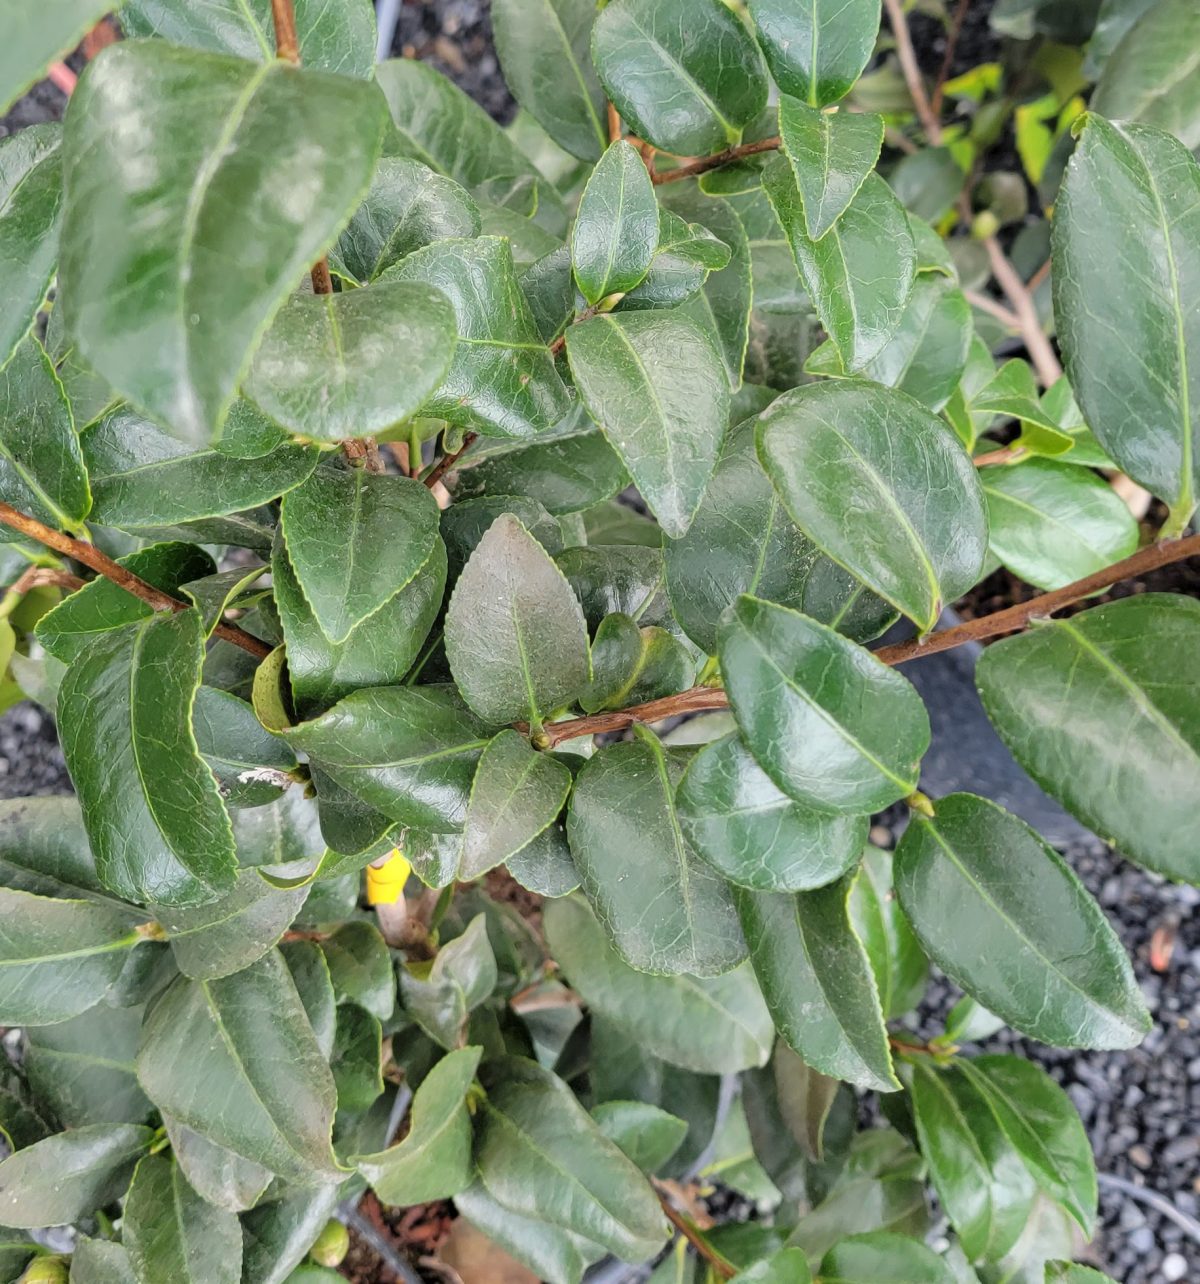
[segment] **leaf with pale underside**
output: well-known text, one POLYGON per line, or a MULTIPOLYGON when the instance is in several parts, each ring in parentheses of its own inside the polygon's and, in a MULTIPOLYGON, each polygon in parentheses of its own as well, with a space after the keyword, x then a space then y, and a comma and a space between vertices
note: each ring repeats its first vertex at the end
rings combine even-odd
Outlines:
POLYGON ((882 117, 872 113, 828 112, 820 111, 797 99, 784 95, 780 101, 780 134, 801 195, 808 239, 818 241, 833 227, 854 198, 878 159, 883 139, 884 123, 882 117))
POLYGON ((210 1204, 230 1212, 241 1212, 257 1204, 275 1177, 269 1170, 217 1145, 182 1125, 168 1115, 164 1115, 163 1120, 174 1156, 188 1182, 199 1195, 210 1204))

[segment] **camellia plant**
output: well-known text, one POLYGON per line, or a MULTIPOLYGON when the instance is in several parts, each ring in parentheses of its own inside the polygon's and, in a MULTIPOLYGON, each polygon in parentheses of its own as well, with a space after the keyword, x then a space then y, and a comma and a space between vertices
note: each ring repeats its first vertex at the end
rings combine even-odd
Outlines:
MULTIPOLYGON (((387 1207, 441 1203, 551 1284, 577 1284, 593 1262, 661 1262, 656 1281, 857 1284, 1100 1280, 1071 1261, 1095 1226, 1098 1184, 1086 1133, 1062 1089, 1026 1059, 962 1053, 1003 1026, 1061 1048, 1129 1049, 1151 1026, 1128 959, 1095 899, 1038 833, 988 798, 917 791, 931 723, 907 670, 935 651, 985 640, 977 684, 995 730, 1043 789, 1132 860, 1172 880, 1200 880, 1200 602, 1154 591, 1090 606, 1092 596, 1200 552, 1200 232, 1200 109, 1181 72, 1200 40, 1193 2, 1109 3, 1087 49, 1042 45, 1041 89, 1007 87, 999 63, 927 87, 898 1, 838 0, 493 0, 497 49, 522 115, 507 131, 420 61, 376 62, 368 0, 125 0, 121 32, 83 71, 62 125, 33 126, 0 143, 0 610, 4 703, 29 695, 53 711, 76 795, 0 803, 0 1023, 16 1029, 0 1090, 0 1277, 82 1284, 310 1284, 332 1276, 367 1188, 387 1207), (1005 609, 947 625, 942 614, 1000 565, 1033 588, 1005 609), (751 1197, 755 1220, 712 1228, 691 1195, 715 1177, 751 1197), (940 1033, 913 1028, 932 962, 964 993, 940 1033), (894 854, 868 844, 870 816, 901 805, 910 819, 894 854), (987 167, 988 147, 1013 122, 1024 175, 987 167), (1142 532, 1123 496, 1156 500, 1142 532), (902 617, 911 639, 869 646, 902 617)), ((12 101, 112 6, 111 0, 24 0, 5 9, 0 100, 12 101)), ((1004 5, 1035 34, 1067 5, 1004 5)))

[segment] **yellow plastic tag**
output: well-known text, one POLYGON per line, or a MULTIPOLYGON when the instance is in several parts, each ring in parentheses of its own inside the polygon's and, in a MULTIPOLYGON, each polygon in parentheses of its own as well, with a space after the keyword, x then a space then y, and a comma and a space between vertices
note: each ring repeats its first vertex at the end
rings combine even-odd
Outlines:
POLYGON ((394 904, 400 899, 411 870, 410 863, 397 847, 381 866, 368 865, 366 870, 367 880, 367 898, 370 905, 394 904))

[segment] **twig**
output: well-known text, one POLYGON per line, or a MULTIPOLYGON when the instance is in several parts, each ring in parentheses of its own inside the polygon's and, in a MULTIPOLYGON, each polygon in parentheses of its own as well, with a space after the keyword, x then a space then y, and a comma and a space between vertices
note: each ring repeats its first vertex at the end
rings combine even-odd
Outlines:
POLYGON ((949 76, 957 47, 969 8, 970 0, 959 0, 947 36, 946 47, 931 101, 931 111, 940 120, 944 97, 945 84, 949 76))
POLYGON ((942 131, 939 119, 927 95, 913 45, 906 17, 903 10, 901 0, 883 0, 895 41, 898 60, 917 115, 931 145, 938 146, 942 141, 942 131))
POLYGON ((970 304, 994 317, 1007 327, 1013 330, 1019 330, 1021 326, 1020 319, 1015 312, 988 296, 978 291, 967 289, 963 289, 963 295, 970 304))
POLYGON ((1056 382, 1063 372, 1053 347, 1043 328, 1030 290, 1006 255, 995 237, 985 237, 982 242, 987 252, 993 275, 1012 305, 1018 328, 1042 384, 1047 387, 1056 382))
POLYGON ((655 184, 660 185, 684 180, 748 157, 780 149, 782 139, 773 137, 729 148, 719 153, 698 159, 665 172, 655 172, 652 176, 655 184))
POLYGON ((1113 1174, 1101 1173, 1096 1176, 1099 1184, 1118 1191, 1153 1208, 1174 1222, 1195 1242, 1200 1243, 1200 1223, 1181 1211, 1169 1200, 1157 1192, 1141 1186, 1113 1174))
POLYGON ((1014 463, 1028 453, 1024 447, 1006 446, 975 456, 972 461, 977 468, 997 465, 1014 463))
MULTIPOLYGON (((6 503, 0 502, 0 522, 50 548, 85 565, 158 610, 180 611, 190 609, 190 604, 174 598, 151 585, 114 561, 94 545, 63 534, 20 512, 6 503)), ((215 634, 261 659, 271 652, 270 646, 233 625, 222 622, 217 624, 215 634)))
POLYGON ((74 591, 84 586, 86 581, 68 572, 46 567, 31 566, 6 590, 9 594, 22 595, 38 587, 59 587, 74 591))
MULTIPOLYGON (((1200 533, 1184 539, 1151 545, 1121 561, 1059 589, 921 639, 886 647, 872 653, 883 664, 894 666, 970 643, 1021 631, 1035 619, 1039 619, 1120 582, 1200 554, 1200 533)), ((676 695, 619 710, 548 724, 544 727, 544 747, 551 748, 569 739, 621 730, 637 722, 650 723, 678 715, 727 708, 728 700, 725 691, 700 685, 676 695)))
POLYGON ((48 68, 47 77, 59 90, 69 97, 74 91, 77 81, 77 74, 62 61, 54 61, 48 68))
POLYGON ((718 1277, 725 1280, 732 1279, 736 1271, 732 1264, 711 1245, 692 1222, 675 1209, 657 1182, 656 1187, 662 1209, 668 1220, 690 1244, 718 1277))
POLYGON ((610 144, 619 140, 622 135, 622 123, 618 112, 611 100, 607 105, 607 123, 608 135, 610 144))
POLYGON ((423 479, 426 486, 432 489, 453 466, 477 439, 478 433, 469 432, 464 435, 462 446, 456 451, 450 454, 443 455, 433 466, 430 471, 423 479))

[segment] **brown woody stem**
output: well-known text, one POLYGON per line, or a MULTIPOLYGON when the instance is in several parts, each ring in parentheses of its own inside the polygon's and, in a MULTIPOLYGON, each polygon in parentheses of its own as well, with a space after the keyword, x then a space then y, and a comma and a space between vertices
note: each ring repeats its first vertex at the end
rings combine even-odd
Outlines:
MULTIPOLYGON (((883 664, 894 666, 970 643, 1024 630, 1030 623, 1120 582, 1200 554, 1200 533, 1185 539, 1154 544, 1102 570, 1059 589, 921 639, 885 647, 873 653, 883 664)), ((729 702, 723 690, 700 686, 675 695, 624 709, 545 725, 544 734, 548 749, 572 738, 621 730, 637 722, 649 723, 684 714, 727 708, 729 702)))
POLYGON ((711 1245, 692 1221, 676 1210, 664 1192, 659 1188, 658 1193, 663 1212, 671 1223, 719 1278, 727 1280, 732 1279, 736 1271, 732 1264, 711 1245))
POLYGON ((622 135, 622 124, 620 116, 614 104, 610 100, 607 104, 607 131, 610 144, 619 140, 622 135))
POLYGON ((464 436, 462 445, 457 451, 442 456, 423 479, 426 486, 432 489, 453 466, 477 439, 478 433, 469 432, 464 436))
MULTIPOLYGON (((0 501, 0 522, 28 537, 88 567, 158 610, 180 611, 189 609, 190 604, 174 598, 151 585, 111 559, 93 544, 76 539, 51 528, 0 501)), ((272 650, 267 644, 236 627, 222 622, 216 625, 215 635, 262 659, 272 650)))
POLYGON ((780 149, 781 139, 776 136, 769 138, 729 148, 719 153, 695 160, 665 172, 655 172, 652 176, 654 184, 660 185, 684 180, 748 157, 780 149))

